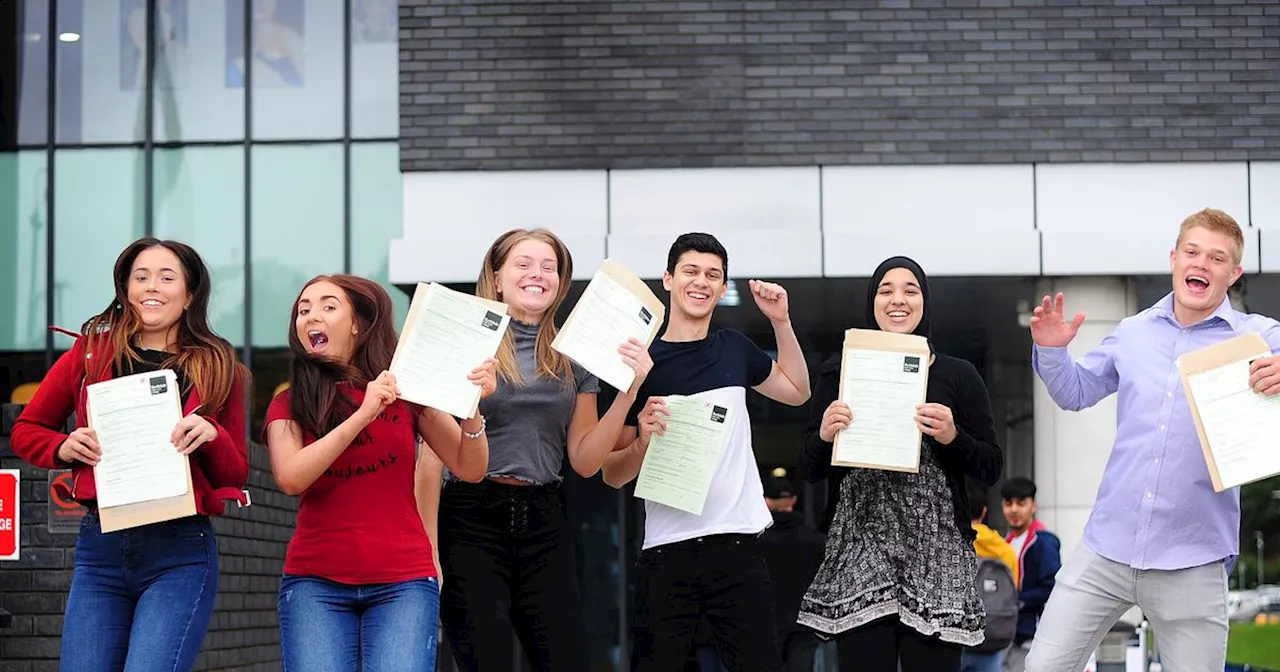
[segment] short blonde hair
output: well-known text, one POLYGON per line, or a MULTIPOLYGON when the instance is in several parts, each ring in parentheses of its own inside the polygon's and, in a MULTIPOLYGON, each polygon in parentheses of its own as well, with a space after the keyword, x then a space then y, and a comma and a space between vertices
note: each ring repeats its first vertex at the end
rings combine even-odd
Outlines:
POLYGON ((1206 208, 1185 218, 1181 224, 1176 246, 1180 246, 1187 232, 1191 229, 1197 227, 1203 228, 1209 231, 1227 236, 1234 243, 1233 258, 1233 263, 1237 265, 1241 263, 1244 245, 1244 238, 1241 228, 1233 218, 1222 210, 1206 208))

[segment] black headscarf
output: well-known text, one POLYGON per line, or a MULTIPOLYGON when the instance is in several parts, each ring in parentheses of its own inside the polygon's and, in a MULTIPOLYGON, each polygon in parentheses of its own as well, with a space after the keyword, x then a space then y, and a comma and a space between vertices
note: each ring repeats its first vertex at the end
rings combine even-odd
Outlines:
POLYGON ((929 342, 930 351, 933 352, 933 344, 931 338, 931 296, 927 277, 922 268, 913 260, 904 256, 894 256, 882 262, 873 273, 867 287, 867 297, 865 309, 865 318, 868 329, 881 329, 875 317, 875 299, 879 286, 887 272, 896 268, 905 268, 914 274, 922 294, 922 317, 912 333, 916 335, 924 336, 929 342))

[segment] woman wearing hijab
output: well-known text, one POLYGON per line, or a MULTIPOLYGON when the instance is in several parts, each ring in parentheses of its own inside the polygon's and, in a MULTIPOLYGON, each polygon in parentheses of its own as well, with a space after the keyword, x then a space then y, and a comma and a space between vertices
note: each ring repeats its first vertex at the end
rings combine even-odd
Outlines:
MULTIPOLYGON (((830 490, 823 525, 829 530, 825 559, 802 602, 798 622, 837 640, 841 670, 877 672, 958 672, 963 648, 984 641, 985 615, 974 585, 976 566, 971 520, 966 493, 966 476, 993 485, 1002 472, 1002 451, 996 441, 987 390, 976 369, 967 361, 934 352, 929 369, 926 402, 916 408, 915 420, 923 435, 918 473, 831 467, 833 440, 840 431, 858 421, 845 403, 838 401, 840 356, 827 362, 813 396, 810 425, 801 450, 800 463, 811 482, 827 478, 830 490)), ((902 334, 930 335, 930 297, 926 275, 917 263, 905 257, 892 257, 878 266, 868 286, 866 321, 869 327, 902 334)))

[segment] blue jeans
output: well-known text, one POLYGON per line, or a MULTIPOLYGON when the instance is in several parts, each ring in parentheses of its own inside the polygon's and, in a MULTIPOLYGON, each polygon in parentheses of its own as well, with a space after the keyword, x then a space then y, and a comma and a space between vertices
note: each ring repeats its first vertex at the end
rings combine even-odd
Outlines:
POLYGON ((991 653, 976 653, 966 650, 962 654, 961 672, 1002 672, 1003 662, 1006 651, 1002 650, 991 653))
POLYGON ((278 606, 284 672, 340 671, 383 672, 435 672, 436 664, 439 600, 439 585, 434 577, 387 584, 346 585, 315 577, 284 575, 281 583, 278 606))
POLYGON ((188 671, 193 667, 211 618, 218 581, 218 554, 211 524, 206 517, 192 517, 103 534, 95 511, 83 517, 76 547, 74 572, 63 624, 61 669, 82 672, 165 672, 188 671))

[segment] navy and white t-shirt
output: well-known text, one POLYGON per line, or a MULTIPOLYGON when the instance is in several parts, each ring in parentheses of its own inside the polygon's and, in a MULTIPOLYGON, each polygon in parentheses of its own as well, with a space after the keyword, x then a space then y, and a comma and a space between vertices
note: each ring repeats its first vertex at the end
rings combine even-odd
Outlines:
POLYGON ((696 515, 646 500, 645 549, 708 535, 734 533, 759 534, 771 524, 772 518, 764 502, 762 485, 752 446, 750 420, 746 404, 746 389, 761 385, 771 374, 773 360, 745 335, 734 329, 725 328, 714 332, 701 340, 689 342, 654 341, 649 350, 654 366, 638 391, 637 400, 628 413, 626 425, 636 426, 638 414, 650 397, 674 395, 689 396, 732 408, 730 436, 716 466, 702 514, 696 515))

